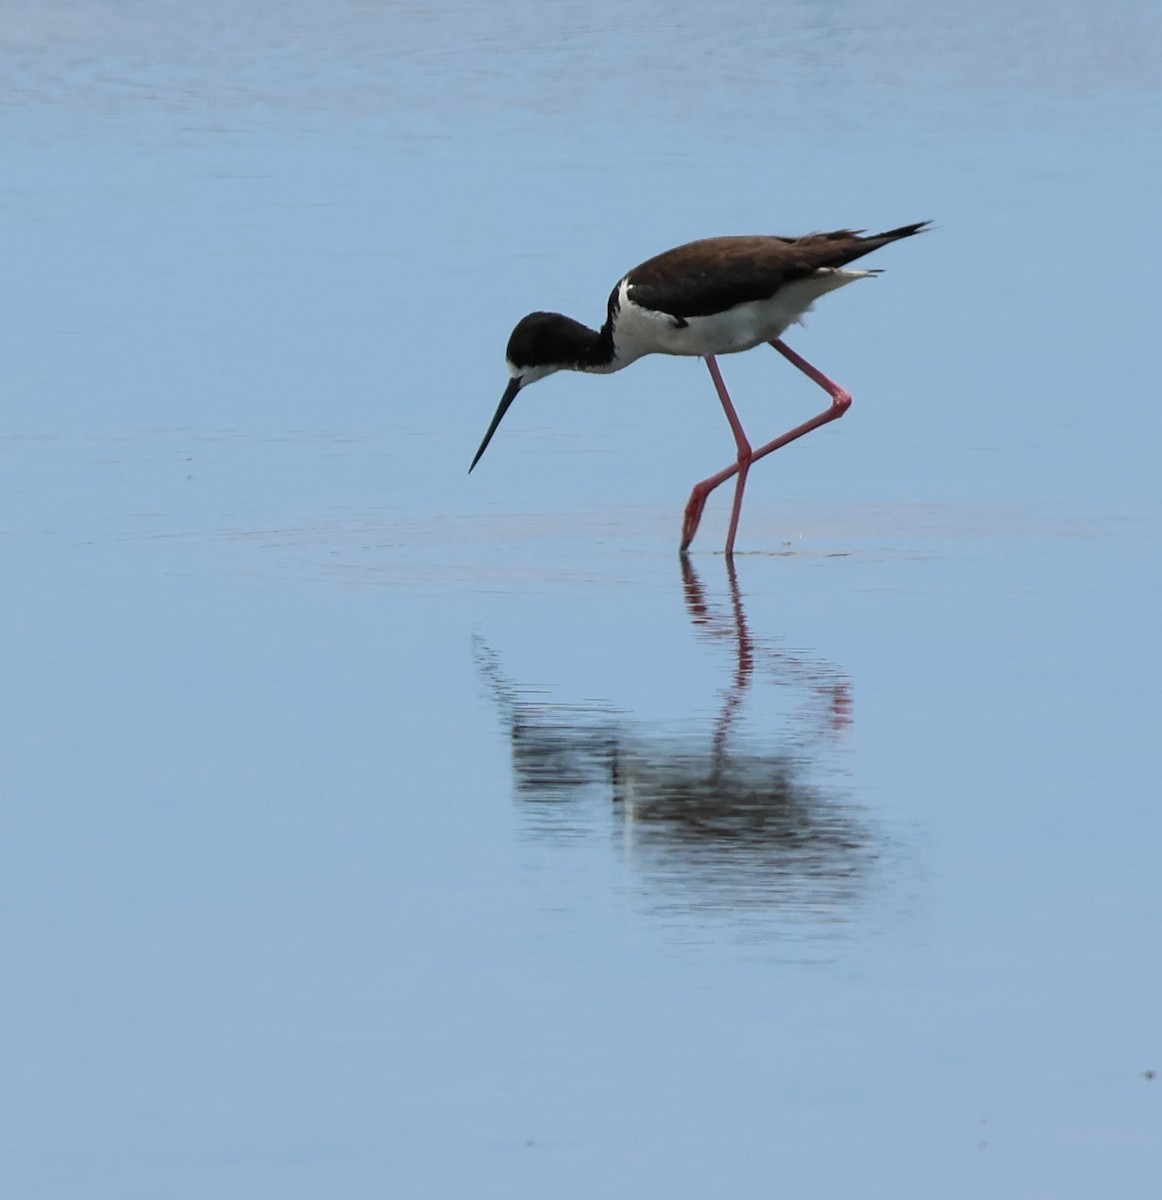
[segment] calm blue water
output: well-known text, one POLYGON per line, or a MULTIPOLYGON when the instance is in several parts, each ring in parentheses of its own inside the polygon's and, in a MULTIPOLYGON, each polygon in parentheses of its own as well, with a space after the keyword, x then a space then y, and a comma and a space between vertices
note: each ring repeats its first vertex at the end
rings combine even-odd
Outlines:
MULTIPOLYGON (((761 20, 752 5, 284 3, 1 5, 0 287, 0 670, 0 1115, 5 1195, 45 1197, 909 1197, 1148 1195, 1162 1167, 1162 1000, 1158 693, 1162 411, 1155 402, 1162 20, 1153 4, 1071 2, 1040 14, 1003 5, 793 4, 761 20), (666 246, 707 234, 892 226, 931 217, 939 228, 875 256, 885 276, 827 298, 791 343, 855 393, 848 417, 754 468, 732 574, 720 554, 730 497, 714 496, 685 573, 675 550, 689 486, 731 460, 733 443, 703 367, 651 359, 606 380, 560 375, 522 394, 475 474, 465 472, 504 385, 503 343, 526 310, 554 307, 594 324, 619 273, 666 246)), ((758 351, 722 363, 748 430, 761 442, 819 410, 820 394, 774 353, 758 351)))

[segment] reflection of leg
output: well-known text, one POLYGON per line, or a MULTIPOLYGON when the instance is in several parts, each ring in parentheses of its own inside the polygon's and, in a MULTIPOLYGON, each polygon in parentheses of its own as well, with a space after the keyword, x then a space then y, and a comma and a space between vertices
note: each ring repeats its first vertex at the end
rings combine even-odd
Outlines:
POLYGON ((727 575, 732 615, 728 621, 720 609, 716 612, 711 610, 701 578, 687 555, 680 559, 685 602, 691 621, 701 633, 717 640, 729 640, 735 644, 738 677, 749 676, 753 669, 754 654, 736 570, 732 560, 727 562, 727 575))
POLYGON ((723 707, 716 726, 714 741, 716 752, 721 756, 726 756, 727 742, 737 713, 741 706, 753 672, 753 650, 748 630, 741 592, 732 556, 728 554, 726 561, 732 616, 732 630, 735 647, 735 667, 733 683, 724 696, 723 707))
POLYGON ((739 709, 753 673, 754 655, 736 572, 732 558, 726 560, 732 619, 727 620, 721 610, 716 613, 710 609, 702 582, 689 557, 682 555, 681 566, 686 606, 691 620, 701 635, 731 641, 734 647, 734 679, 724 694, 722 710, 715 724, 714 741, 716 759, 721 766, 727 752, 727 743, 736 713, 739 709))
POLYGON ((683 554, 680 559, 685 603, 692 622, 697 626, 706 626, 710 624, 710 616, 706 601, 705 591, 700 578, 689 556, 683 554))
POLYGON ((740 687, 744 686, 753 669, 753 650, 746 619, 741 590, 738 582, 736 570, 732 559, 727 560, 727 570, 737 647, 737 679, 740 687))

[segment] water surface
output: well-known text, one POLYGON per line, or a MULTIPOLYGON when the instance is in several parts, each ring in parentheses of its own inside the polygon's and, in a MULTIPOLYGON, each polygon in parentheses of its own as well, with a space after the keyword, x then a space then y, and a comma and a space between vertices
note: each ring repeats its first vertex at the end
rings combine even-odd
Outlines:
MULTIPOLYGON (((1079 1197, 1147 1192, 1160 1170, 1158 788, 1159 407, 1152 402, 1162 25, 1153 5, 1075 1, 1042 14, 989 3, 948 7, 796 3, 761 21, 749 6, 612 5, 120 4, 81 0, 36 9, 0 4, 3 323, 0 515, 3 800, 0 1023, 8 1190, 25 1196, 816 1196, 1079 1197), (855 393, 848 417, 755 467, 732 572, 720 555, 730 498, 715 496, 685 570, 675 548, 689 486, 731 460, 732 440, 702 367, 648 359, 609 379, 557 376, 522 395, 472 478, 465 471, 504 384, 503 344, 525 311, 553 307, 595 323, 620 272, 672 243, 707 234, 896 225, 929 217, 938 228, 876 255, 885 276, 828 298, 791 343, 855 393)), ((722 363, 748 429, 763 441, 821 408, 820 395, 775 355, 758 351, 722 363)))

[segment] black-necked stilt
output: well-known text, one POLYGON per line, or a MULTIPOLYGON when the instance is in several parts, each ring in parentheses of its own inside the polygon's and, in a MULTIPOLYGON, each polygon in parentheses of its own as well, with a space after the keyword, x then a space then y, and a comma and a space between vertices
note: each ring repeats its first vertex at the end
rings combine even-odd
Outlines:
POLYGON ((851 404, 851 395, 785 345, 780 337, 822 295, 855 280, 881 273, 876 270, 844 270, 848 263, 894 241, 920 232, 931 223, 926 221, 871 236, 847 229, 791 239, 773 236, 720 237, 696 241, 662 253, 628 272, 614 288, 608 300, 606 321, 599 332, 559 313, 535 312, 523 318, 514 329, 505 352, 510 380, 469 470, 473 470, 520 389, 561 369, 605 374, 618 370, 645 355, 653 353, 704 357, 735 437, 738 461, 694 486, 685 511, 681 550, 684 554, 695 535, 707 497, 715 488, 737 473, 738 478, 725 552, 732 556, 747 474, 752 463, 822 425, 841 416, 851 404), (720 374, 715 355, 746 351, 766 341, 832 396, 829 409, 756 450, 752 450, 720 374))

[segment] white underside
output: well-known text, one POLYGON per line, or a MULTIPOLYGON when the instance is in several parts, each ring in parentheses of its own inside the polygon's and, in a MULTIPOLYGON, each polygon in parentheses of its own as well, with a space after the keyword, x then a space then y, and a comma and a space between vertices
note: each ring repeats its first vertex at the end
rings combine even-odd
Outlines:
POLYGON ((861 270, 823 269, 808 278, 784 286, 771 299, 744 303, 718 314, 688 318, 684 326, 676 325, 673 317, 642 308, 629 300, 625 280, 619 286, 620 307, 614 329, 615 359, 609 370, 617 370, 642 356, 653 353, 687 356, 721 355, 745 351, 781 336, 785 330, 812 309, 814 300, 830 291, 875 273, 861 270))

